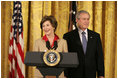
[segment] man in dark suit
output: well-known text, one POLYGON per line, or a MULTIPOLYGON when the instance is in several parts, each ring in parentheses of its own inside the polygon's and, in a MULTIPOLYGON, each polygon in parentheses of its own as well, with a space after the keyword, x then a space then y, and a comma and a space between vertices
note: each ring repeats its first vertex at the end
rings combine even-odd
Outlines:
MULTIPOLYGON (((68 51, 71 52, 77 52, 79 61, 79 64, 77 68, 70 68, 66 70, 65 71, 65 76, 69 78, 94 78, 96 77, 96 73, 97 71, 97 75, 99 78, 103 78, 104 76, 104 62, 102 46, 100 36, 99 34, 95 32, 88 29, 89 24, 90 14, 86 11, 83 10, 79 11, 76 15, 76 21, 77 29, 74 30, 65 34, 64 35, 64 39, 67 40, 68 47, 68 51)), ((71 59, 73 59, 72 57, 71 59)))

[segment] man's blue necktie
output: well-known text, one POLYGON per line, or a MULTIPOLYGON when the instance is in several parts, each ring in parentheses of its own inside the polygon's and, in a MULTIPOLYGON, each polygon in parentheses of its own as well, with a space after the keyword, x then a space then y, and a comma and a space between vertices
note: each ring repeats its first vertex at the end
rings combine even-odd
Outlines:
POLYGON ((85 34, 86 34, 83 30, 82 35, 82 42, 83 46, 84 54, 86 53, 87 42, 85 34))

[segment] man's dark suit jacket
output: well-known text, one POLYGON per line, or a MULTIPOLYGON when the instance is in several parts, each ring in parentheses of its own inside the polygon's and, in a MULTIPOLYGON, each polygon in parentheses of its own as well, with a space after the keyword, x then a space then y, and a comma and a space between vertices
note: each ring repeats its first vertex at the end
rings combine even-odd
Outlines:
MULTIPOLYGON (((79 64, 77 68, 72 68, 65 70, 65 76, 69 78, 95 78, 96 76, 96 71, 99 77, 100 76, 104 76, 104 62, 103 53, 101 41, 100 36, 99 34, 88 29, 87 28, 88 34, 88 38, 87 47, 86 54, 84 54, 81 42, 78 31, 78 29, 76 29, 72 31, 65 34, 64 33, 64 37, 62 37, 66 40, 67 40, 68 47, 68 51, 71 52, 77 52, 79 61, 79 64)), ((72 57, 71 59, 73 59, 72 57)))

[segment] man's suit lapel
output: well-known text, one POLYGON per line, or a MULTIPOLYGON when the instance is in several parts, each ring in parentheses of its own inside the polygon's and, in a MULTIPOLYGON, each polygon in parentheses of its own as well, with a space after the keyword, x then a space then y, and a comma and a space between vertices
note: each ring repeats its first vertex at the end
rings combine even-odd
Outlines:
POLYGON ((77 50, 80 51, 80 54, 81 52, 84 56, 84 53, 82 45, 80 38, 80 36, 78 32, 78 29, 76 29, 74 33, 75 37, 74 35, 75 38, 74 38, 77 44, 77 47, 81 47, 77 50))
POLYGON ((91 40, 93 37, 89 29, 87 29, 88 33, 88 40, 87 45, 86 54, 87 56, 87 52, 88 53, 91 46, 92 40, 91 40))
POLYGON ((74 38, 77 44, 78 45, 82 45, 80 39, 79 32, 78 34, 78 29, 76 29, 74 33, 74 37, 76 38, 74 38))

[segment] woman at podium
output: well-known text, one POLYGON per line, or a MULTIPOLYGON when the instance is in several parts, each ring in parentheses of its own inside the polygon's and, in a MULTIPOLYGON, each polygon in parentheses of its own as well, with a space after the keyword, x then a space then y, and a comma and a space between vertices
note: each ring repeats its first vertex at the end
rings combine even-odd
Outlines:
MULTIPOLYGON (((40 23, 40 27, 43 31, 45 34, 43 37, 36 40, 34 46, 33 50, 36 51, 46 52, 48 50, 52 49, 57 51, 58 52, 68 52, 67 45, 67 44, 66 40, 62 39, 59 38, 55 33, 56 29, 58 24, 54 16, 44 16, 41 21, 40 23)), ((38 69, 35 68, 34 71, 34 77, 39 77, 37 78, 43 77, 43 76, 38 69)), ((63 71, 59 77, 64 77, 64 73, 63 71)))

